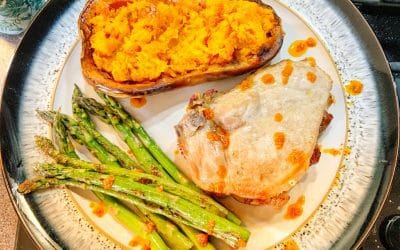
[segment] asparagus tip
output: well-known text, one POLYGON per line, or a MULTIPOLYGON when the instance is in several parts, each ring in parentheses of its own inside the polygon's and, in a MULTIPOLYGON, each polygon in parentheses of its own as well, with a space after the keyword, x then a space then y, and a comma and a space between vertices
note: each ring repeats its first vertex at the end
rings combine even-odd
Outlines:
POLYGON ((37 186, 35 181, 31 180, 25 180, 25 181, 21 183, 18 187, 17 191, 20 193, 24 194, 28 194, 35 190, 37 186))

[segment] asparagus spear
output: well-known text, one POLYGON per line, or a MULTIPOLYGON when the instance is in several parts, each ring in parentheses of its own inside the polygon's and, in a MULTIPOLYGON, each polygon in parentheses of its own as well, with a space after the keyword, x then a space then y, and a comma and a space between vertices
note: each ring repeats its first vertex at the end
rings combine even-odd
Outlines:
MULTIPOLYGON (((115 198, 108 196, 98 192, 95 192, 95 194, 106 206, 109 211, 112 211, 112 213, 117 220, 126 227, 134 232, 141 237, 149 242, 152 249, 166 250, 169 249, 160 236, 157 231, 153 231, 149 232, 145 230, 147 225, 140 218, 127 208, 123 205, 118 202, 115 198)), ((79 161, 79 158, 75 151, 74 147, 69 139, 59 111, 54 118, 54 128, 56 137, 56 141, 59 146, 61 152, 57 152, 60 154, 63 152, 72 159, 79 161)), ((56 149, 51 145, 53 150, 56 149)), ((51 143, 48 139, 47 143, 51 143)))
POLYGON ((155 213, 160 214, 182 224, 189 224, 191 223, 176 214, 175 214, 156 205, 143 202, 142 200, 136 197, 122 193, 116 192, 112 190, 93 185, 89 185, 84 183, 68 179, 66 180, 62 179, 50 178, 46 178, 40 177, 35 179, 25 181, 18 186, 18 192, 24 194, 28 194, 37 190, 55 187, 75 187, 89 190, 107 195, 132 204, 145 210, 155 213))
MULTIPOLYGON (((111 113, 118 114, 121 118, 123 123, 128 125, 131 129, 135 131, 141 140, 136 143, 142 144, 142 142, 146 147, 161 164, 172 177, 175 181, 196 190, 201 191, 197 187, 182 174, 177 167, 162 151, 139 123, 127 113, 119 103, 111 97, 106 95, 103 93, 98 91, 99 96, 109 105, 106 106, 99 103, 93 98, 82 98, 78 100, 79 104, 81 105, 92 114, 97 116, 105 122, 110 124, 110 120, 107 114, 111 113), (158 158, 155 156, 158 155, 158 158)), ((241 224, 241 220, 237 216, 230 212, 228 212, 227 218, 231 221, 239 225, 241 224)))
POLYGON ((88 162, 72 157, 62 153, 55 149, 50 140, 44 137, 36 136, 35 139, 37 147, 43 152, 54 159, 57 163, 64 164, 77 168, 81 168, 107 174, 129 178, 133 181, 142 182, 155 187, 160 188, 167 192, 175 194, 196 204, 209 211, 225 217, 229 211, 209 197, 201 193, 184 186, 171 181, 167 180, 148 174, 116 167, 88 162))
POLYGON ((157 176, 162 176, 166 178, 171 179, 171 178, 168 174, 163 168, 152 156, 147 150, 140 142, 140 139, 134 134, 132 132, 128 126, 122 122, 122 120, 119 116, 114 114, 111 110, 104 109, 104 105, 100 104, 95 100, 91 98, 79 98, 78 101, 81 106, 92 114, 96 115, 104 122, 113 126, 119 133, 121 137, 132 151, 138 161, 141 165, 144 171, 151 173, 157 176), (96 111, 101 111, 97 114, 96 111))
POLYGON ((113 197, 104 194, 100 192, 95 192, 96 196, 102 201, 113 216, 123 225, 134 232, 139 236, 144 239, 150 242, 150 249, 163 249, 167 250, 169 248, 165 243, 156 230, 151 231, 151 228, 149 231, 147 224, 142 222, 140 217, 139 217, 123 205, 118 202, 118 200, 113 197))
POLYGON ((181 173, 177 167, 165 154, 158 146, 139 122, 134 119, 131 115, 126 112, 120 103, 119 103, 113 98, 103 93, 104 92, 97 91, 97 93, 112 110, 121 117, 121 118, 135 133, 139 138, 141 142, 149 151, 153 156, 165 169, 172 178, 177 182, 181 184, 190 186, 193 188, 198 189, 195 185, 181 173))
MULTIPOLYGON (((193 245, 188 238, 187 238, 181 233, 177 227, 167 220, 156 215, 151 213, 146 212, 139 208, 140 212, 144 214, 155 224, 158 231, 163 237, 171 247, 175 247, 177 249, 190 249, 193 245)), ((73 112, 74 116, 80 123, 84 128, 91 130, 93 134, 100 134, 95 128, 95 126, 85 109, 81 108, 77 102, 78 98, 82 97, 82 94, 78 87, 75 85, 72 102, 73 106, 73 112)), ((118 154, 113 154, 113 150, 108 152, 112 154, 121 162, 125 161, 123 160, 124 155, 118 151, 122 151, 116 146, 104 138, 102 144, 107 144, 109 149, 116 148, 119 150, 114 150, 118 154)), ((124 170, 121 168, 117 168, 113 168, 120 170, 124 170)), ((99 139, 103 136, 98 136, 99 139)))
POLYGON ((178 196, 164 192, 160 192, 157 188, 145 185, 138 182, 134 182, 127 178, 97 173, 89 171, 85 169, 77 169, 70 167, 57 164, 41 164, 39 167, 48 174, 60 179, 69 179, 100 187, 133 196, 144 200, 150 204, 158 205, 171 213, 179 216, 186 220, 184 224, 188 225, 214 236, 223 240, 232 246, 236 246, 241 241, 247 241, 250 235, 249 231, 224 218, 216 215, 178 196))

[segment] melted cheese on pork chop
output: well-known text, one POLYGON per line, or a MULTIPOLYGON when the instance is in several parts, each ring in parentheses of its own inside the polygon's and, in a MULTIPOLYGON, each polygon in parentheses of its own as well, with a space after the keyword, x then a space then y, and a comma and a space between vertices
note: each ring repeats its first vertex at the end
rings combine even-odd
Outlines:
POLYGON ((283 61, 278 64, 260 69, 235 88, 225 94, 209 96, 205 94, 192 99, 192 103, 184 117, 176 127, 182 154, 178 158, 178 163, 184 172, 202 189, 211 192, 251 199, 269 199, 289 190, 304 174, 307 169, 318 138, 320 125, 325 111, 328 105, 332 81, 328 75, 318 67, 313 67, 306 61, 297 62, 283 61), (204 110, 213 115, 204 116, 204 110))

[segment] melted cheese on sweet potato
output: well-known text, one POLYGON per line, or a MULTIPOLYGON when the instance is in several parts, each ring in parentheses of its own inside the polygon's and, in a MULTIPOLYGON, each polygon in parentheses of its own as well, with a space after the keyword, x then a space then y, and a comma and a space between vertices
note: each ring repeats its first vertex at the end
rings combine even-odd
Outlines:
POLYGON ((265 8, 254 2, 243 0, 200 0, 196 1, 170 0, 106 0, 97 2, 94 7, 97 14, 89 20, 92 30, 90 45, 93 51, 94 62, 98 68, 111 74, 114 80, 121 81, 143 82, 157 79, 161 77, 173 77, 187 73, 197 71, 201 72, 211 68, 223 66, 238 61, 252 65, 260 60, 257 56, 263 48, 270 48, 276 40, 276 33, 274 29, 279 25, 279 21, 271 9, 265 8))

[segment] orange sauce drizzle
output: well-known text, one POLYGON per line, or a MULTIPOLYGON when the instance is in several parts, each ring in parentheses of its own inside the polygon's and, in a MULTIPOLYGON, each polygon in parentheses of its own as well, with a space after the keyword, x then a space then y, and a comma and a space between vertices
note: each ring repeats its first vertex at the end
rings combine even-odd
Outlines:
POLYGON ((99 217, 103 217, 104 216, 106 212, 106 208, 104 204, 102 202, 98 203, 94 202, 92 202, 91 201, 90 206, 92 209, 93 214, 94 214, 99 217))
POLYGON ((317 44, 317 42, 314 38, 310 37, 306 39, 306 43, 308 47, 315 47, 317 44))
POLYGON ((134 97, 136 98, 131 98, 130 101, 131 106, 135 107, 136 108, 140 108, 144 106, 147 102, 146 98, 144 97, 134 97))
POLYGON ((283 250, 298 250, 300 249, 297 243, 292 239, 288 239, 283 243, 284 245, 282 249, 283 250))
POLYGON ((284 216, 285 219, 293 219, 297 218, 302 215, 303 211, 303 206, 305 202, 305 196, 303 195, 298 198, 298 200, 294 203, 289 205, 287 209, 286 213, 284 216))
POLYGON ((283 148, 285 141, 285 134, 282 132, 276 132, 274 135, 274 141, 276 149, 279 150, 283 148))
POLYGON ((309 63, 311 67, 316 67, 316 61, 314 57, 307 57, 306 59, 309 63))
POLYGON ((106 189, 111 189, 115 179, 113 176, 111 176, 107 177, 108 178, 102 180, 103 188, 106 189))
POLYGON ((225 166, 223 165, 219 165, 218 169, 217 174, 221 179, 224 179, 225 178, 227 174, 227 170, 225 166))
POLYGON ((274 121, 279 122, 281 122, 283 119, 283 115, 280 113, 276 113, 274 116, 274 121))
POLYGON ((238 248, 241 248, 246 247, 247 244, 245 240, 241 239, 240 238, 237 244, 238 248))
POLYGON ((205 247, 207 246, 208 242, 208 234, 202 233, 200 233, 196 235, 197 241, 200 245, 200 246, 205 247))
POLYGON ((305 40, 297 40, 292 43, 289 47, 288 52, 291 56, 295 57, 299 57, 305 54, 310 47, 314 47, 317 45, 317 41, 314 38, 310 37, 305 40))
POLYGON ((164 189, 162 185, 160 185, 156 187, 156 190, 159 192, 163 192, 164 189))
POLYGON ((271 74, 265 74, 261 79, 264 84, 271 84, 275 83, 275 79, 273 75, 271 74))
POLYGON ((323 150, 323 153, 327 153, 333 155, 331 156, 336 156, 341 154, 341 150, 333 148, 327 148, 323 150))
POLYGON ((317 81, 317 76, 312 72, 308 72, 307 74, 307 78, 311 83, 315 83, 316 79, 317 81))
POLYGON ((346 92, 351 95, 355 96, 361 94, 363 90, 363 86, 362 82, 361 82, 357 80, 353 80, 344 88, 346 88, 346 92))
POLYGON ((152 222, 151 221, 147 223, 146 222, 146 227, 145 231, 150 234, 151 233, 156 229, 156 225, 152 222))
POLYGON ((203 111, 203 113, 204 117, 208 120, 210 120, 214 118, 214 112, 209 108, 205 108, 203 111))
POLYGON ((145 240, 138 236, 136 236, 132 238, 129 243, 129 246, 135 247, 137 246, 141 246, 142 248, 142 250, 151 250, 150 245, 150 243, 146 240, 145 240))
POLYGON ((294 149, 289 155, 287 159, 287 161, 295 167, 299 169, 304 169, 308 167, 309 165, 309 158, 306 153, 300 150, 294 149))
POLYGON ((213 233, 215 225, 215 221, 214 220, 210 220, 209 222, 208 220, 207 229, 207 233, 210 235, 213 233))
POLYGON ((247 78, 241 82, 238 86, 240 90, 244 91, 252 87, 254 83, 252 77, 249 77, 247 78))
POLYGON ((351 148, 347 146, 347 147, 344 148, 343 151, 344 156, 346 156, 350 155, 351 151, 351 148))
POLYGON ((336 174, 334 182, 334 186, 338 186, 339 184, 339 180, 341 176, 340 172, 338 171, 336 174))
POLYGON ((293 71, 293 62, 289 60, 288 60, 282 72, 281 71, 282 77, 282 82, 284 85, 288 83, 289 78, 293 71))
POLYGON ((217 127, 216 131, 209 131, 207 134, 207 138, 211 141, 217 141, 221 142, 223 149, 227 149, 229 146, 230 141, 229 134, 227 131, 220 127, 217 127))

